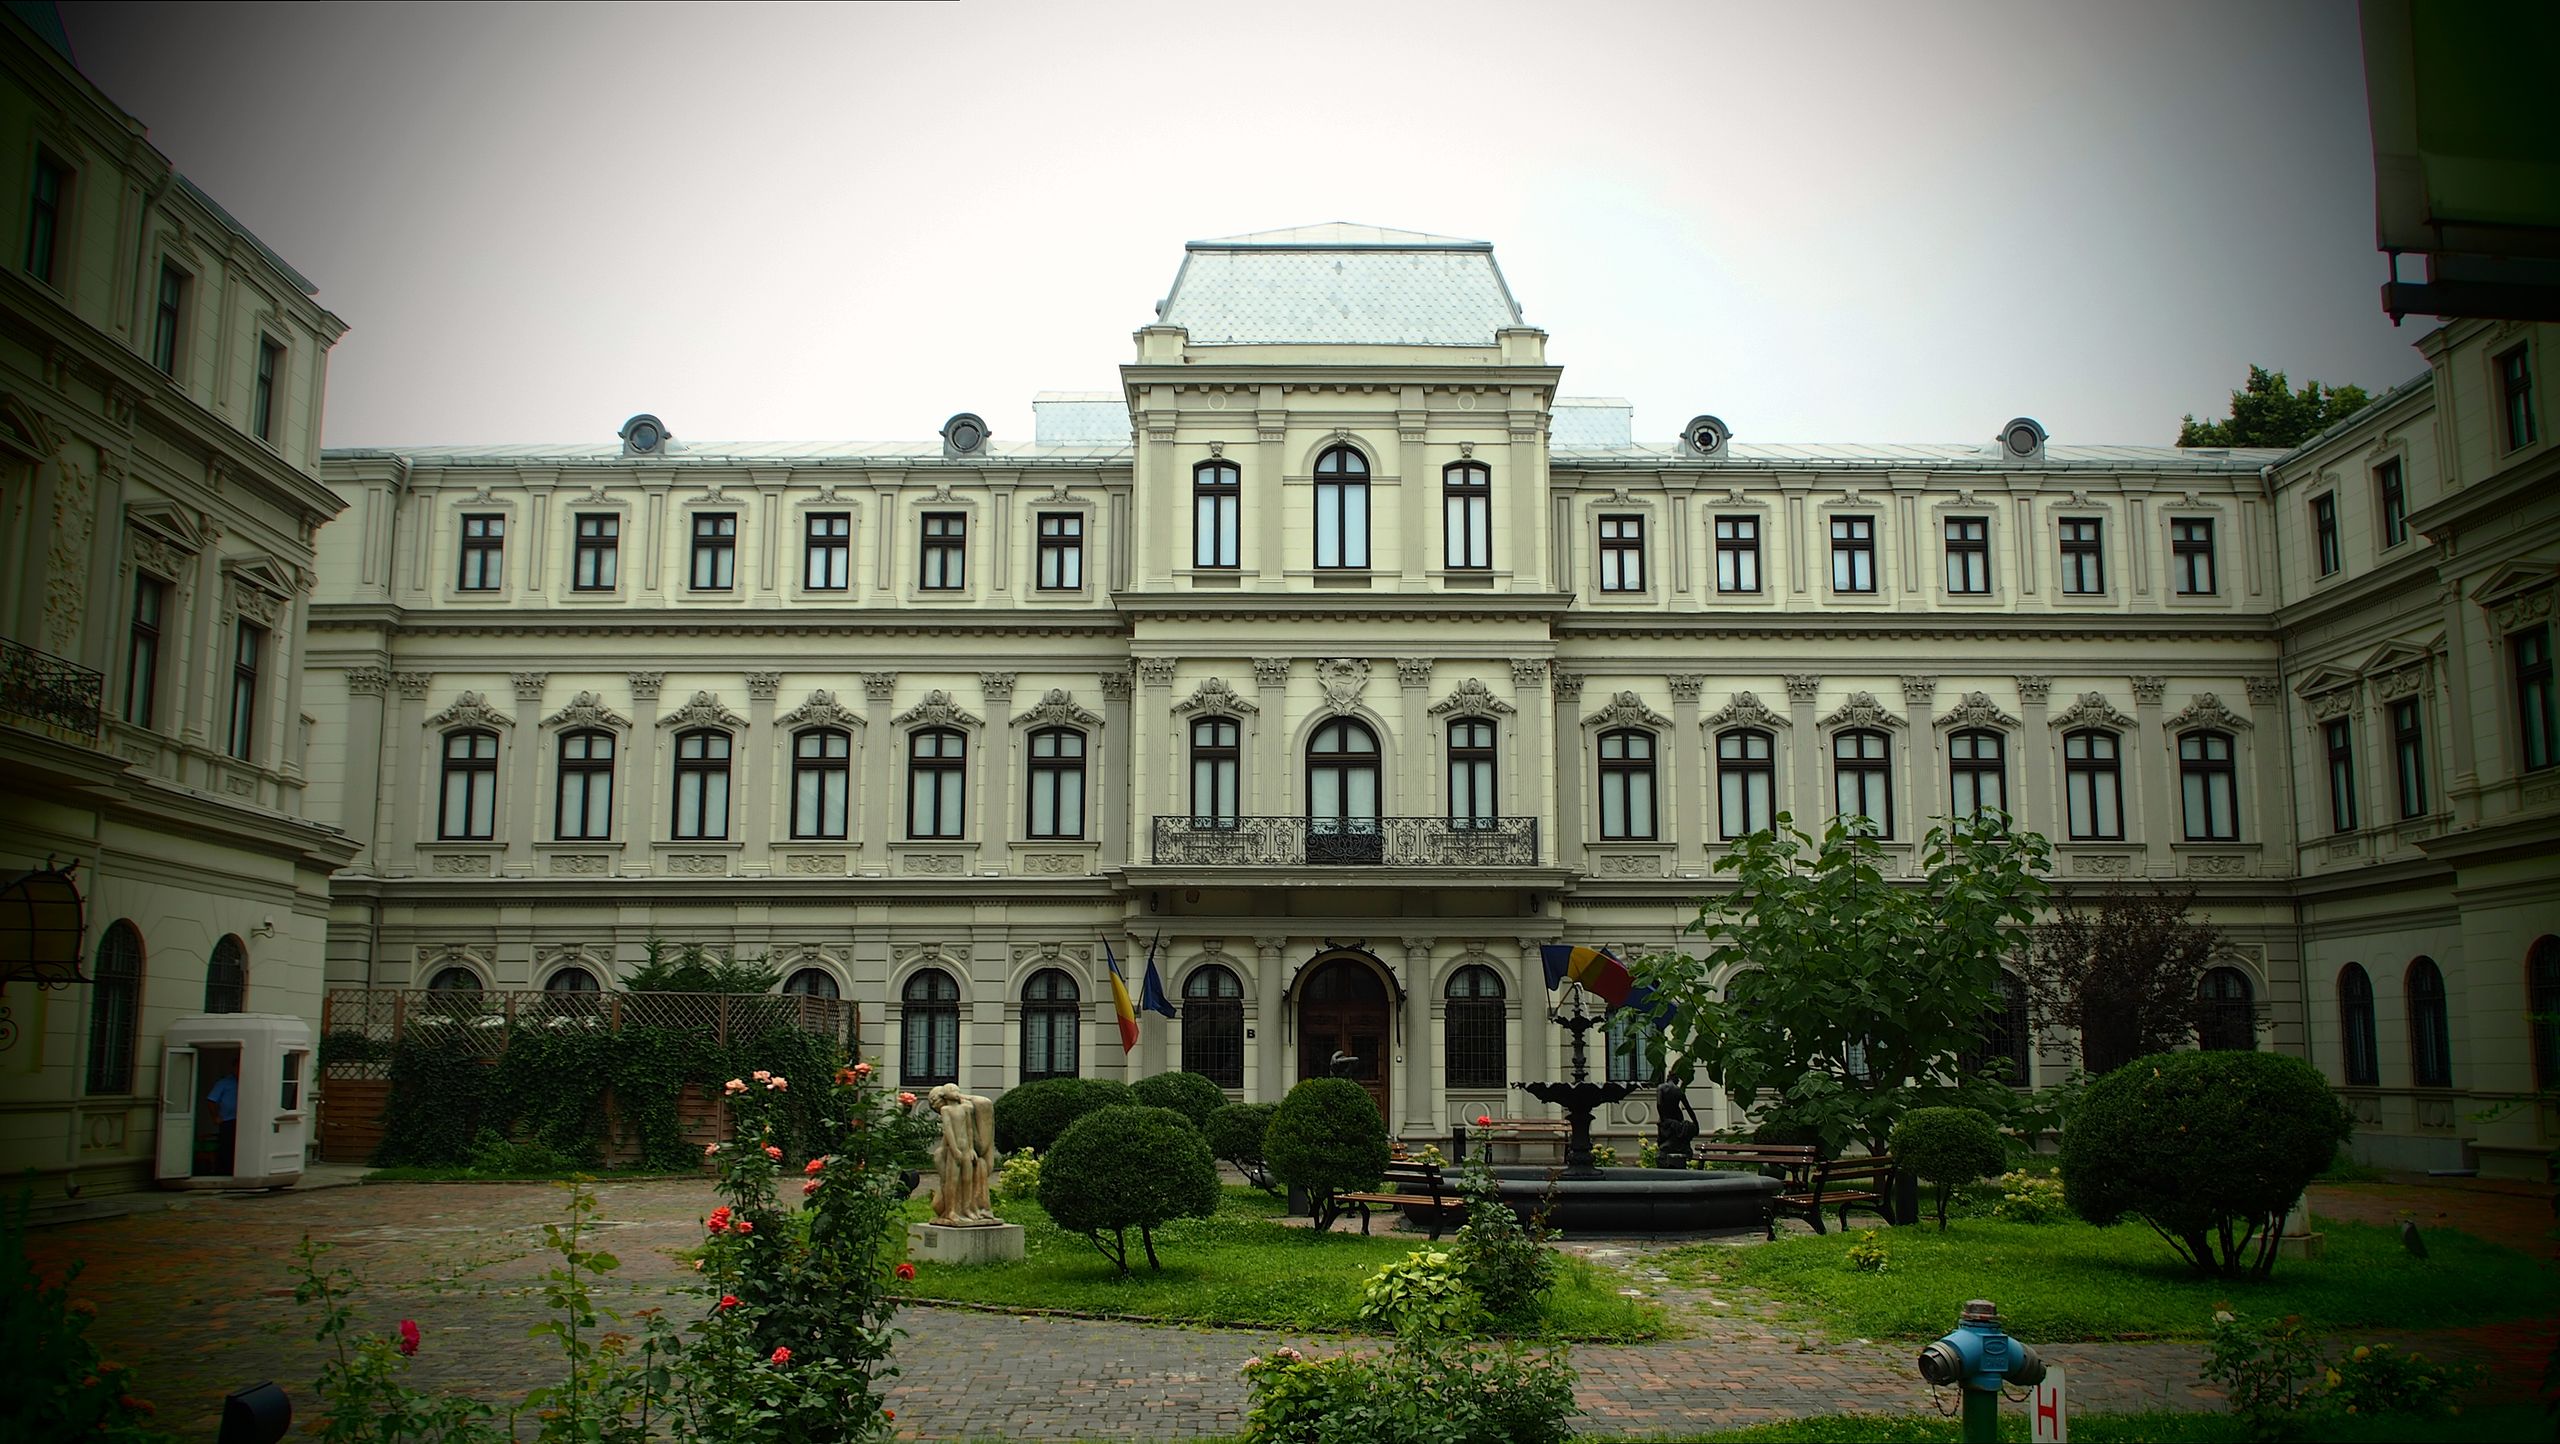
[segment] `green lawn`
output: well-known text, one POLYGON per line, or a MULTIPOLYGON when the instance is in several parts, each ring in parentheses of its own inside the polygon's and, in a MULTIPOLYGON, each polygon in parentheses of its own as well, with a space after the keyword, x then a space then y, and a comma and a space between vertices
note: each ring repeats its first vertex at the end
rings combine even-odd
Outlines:
MULTIPOLYGON (((1156 1233, 1162 1271, 1148 1270, 1134 1235, 1131 1241, 1132 1272, 1123 1277, 1083 1237, 1060 1230, 1030 1201, 999 1203, 999 1215, 1026 1228, 1026 1260, 969 1267, 923 1264, 908 1292, 921 1299, 1120 1315, 1207 1324, 1313 1330, 1360 1330, 1359 1297, 1366 1273, 1429 1243, 1423 1235, 1389 1232, 1380 1218, 1373 1236, 1286 1226, 1276 1221, 1281 1205, 1254 1190, 1229 1188, 1214 1219, 1179 1221, 1156 1233)), ((1659 1304, 1618 1294, 1628 1281, 1579 1259, 1567 1258, 1567 1271, 1547 1300, 1542 1335, 1575 1340, 1626 1341, 1660 1337, 1666 1319, 1659 1304)))
POLYGON ((1936 1337, 1953 1325, 1965 1300, 1986 1297, 1999 1306, 2004 1324, 2029 1341, 2106 1339, 2130 1336, 2204 1337, 2218 1301, 2254 1318, 2299 1313, 2316 1328, 2432 1329, 2560 1311, 2560 1285, 2547 1265, 2452 1230, 2425 1230, 2429 1259, 2410 1257, 2394 1230, 2323 1220, 2327 1252, 2318 1260, 2281 1259, 2267 1284, 2195 1278, 2146 1225, 2131 1221, 2104 1231, 2078 1222, 2035 1226, 1969 1218, 1942 1235, 1929 1226, 1876 1230, 1891 1251, 1883 1273, 1857 1273, 1843 1257, 1857 1233, 1791 1237, 1756 1247, 1693 1246, 1672 1253, 1667 1268, 1675 1277, 1759 1288, 1795 1314, 1840 1335, 1918 1339, 1936 1337))
MULTIPOLYGON (((1925 1414, 1817 1416, 1712 1433, 1657 1437, 1628 1444, 1905 1444, 1955 1444, 1964 1437, 1960 1420, 1925 1414)), ((2401 1415, 2321 1420, 2318 1437, 2340 1444, 2501 1444, 2551 1440, 2551 1424, 2535 1406, 2514 1403, 2440 1420, 2401 1415)), ((2239 1444, 2252 1438, 2244 1421, 2229 1413, 2076 1413, 2068 1420, 2072 1438, 2080 1444, 2239 1444)), ((2025 1409, 2005 1404, 2000 1419, 2002 1441, 2026 1441, 2031 1434, 2025 1409)))

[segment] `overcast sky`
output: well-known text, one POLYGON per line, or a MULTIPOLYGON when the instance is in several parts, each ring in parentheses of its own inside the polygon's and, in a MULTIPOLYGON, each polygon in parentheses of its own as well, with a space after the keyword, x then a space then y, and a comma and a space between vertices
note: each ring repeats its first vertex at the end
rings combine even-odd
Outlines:
POLYGON ((1145 4, 396 6, 62 5, 80 66, 184 171, 309 277, 351 329, 331 359, 328 444, 607 442, 628 414, 657 411, 680 439, 928 439, 953 411, 981 412, 1001 438, 1028 439, 1035 390, 1110 390, 1190 239, 1336 219, 1489 239, 1528 320, 1548 330, 1567 394, 1629 397, 1640 438, 1669 440, 1692 413, 1719 413, 1744 441, 1987 441, 2011 414, 2037 416, 2059 442, 2170 443, 2181 412, 2220 415, 2250 361, 2378 390, 2420 372, 2418 321, 2396 331, 2378 309, 2370 152, 2355 7, 2340 0, 2230 4, 1341 4, 1145 4))

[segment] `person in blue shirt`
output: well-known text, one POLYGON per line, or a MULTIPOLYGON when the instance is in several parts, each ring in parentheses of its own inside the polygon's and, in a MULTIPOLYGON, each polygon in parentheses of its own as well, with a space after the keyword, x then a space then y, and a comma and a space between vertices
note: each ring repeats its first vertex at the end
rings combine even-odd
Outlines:
POLYGON ((213 1080, 205 1099, 216 1109, 218 1124, 217 1166, 221 1174, 228 1175, 237 1172, 235 1155, 237 1126, 238 1090, 236 1075, 227 1072, 213 1080))

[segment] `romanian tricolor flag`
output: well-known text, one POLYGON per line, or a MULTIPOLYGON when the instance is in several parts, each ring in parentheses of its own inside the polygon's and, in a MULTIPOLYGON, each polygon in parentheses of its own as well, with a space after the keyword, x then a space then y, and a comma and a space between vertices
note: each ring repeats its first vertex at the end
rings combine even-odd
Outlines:
POLYGON ((1139 1037, 1139 1028, 1136 1013, 1121 966, 1106 938, 1104 944, 1116 1017, 1124 1053, 1134 1049, 1139 1037))
POLYGON ((1627 965, 1606 951, 1582 945, 1550 944, 1540 948, 1547 986, 1551 991, 1571 980, 1602 999, 1610 1010, 1631 1007, 1650 1017, 1659 1009, 1658 1022, 1672 1013, 1670 1005, 1657 1002, 1652 990, 1636 983, 1627 965))

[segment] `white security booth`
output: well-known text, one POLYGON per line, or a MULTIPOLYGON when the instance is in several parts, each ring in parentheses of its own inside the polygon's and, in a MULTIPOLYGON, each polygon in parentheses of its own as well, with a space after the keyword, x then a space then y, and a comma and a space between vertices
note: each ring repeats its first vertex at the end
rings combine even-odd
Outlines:
POLYGON ((290 1186, 302 1176, 310 1128, 313 1057, 310 1026, 302 1019, 284 1015, 240 1013, 188 1016, 167 1029, 163 1062, 156 1177, 163 1188, 264 1188, 290 1186))

